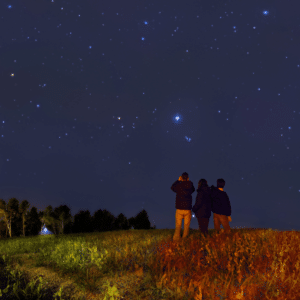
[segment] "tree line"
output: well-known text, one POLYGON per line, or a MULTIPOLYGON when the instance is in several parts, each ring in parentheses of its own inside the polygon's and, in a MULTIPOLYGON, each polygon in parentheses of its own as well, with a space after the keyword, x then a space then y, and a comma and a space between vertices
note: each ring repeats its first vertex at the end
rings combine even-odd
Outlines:
POLYGON ((108 211, 99 209, 91 216, 89 210, 83 211, 81 210, 73 217, 70 212, 70 208, 66 205, 61 205, 53 209, 50 204, 45 210, 38 212, 34 206, 29 210, 30 205, 27 200, 23 200, 20 204, 16 198, 10 198, 7 204, 4 200, 0 199, 0 237, 3 238, 26 236, 34 236, 39 234, 44 224, 52 233, 57 234, 82 233, 112 231, 135 229, 156 229, 156 226, 151 228, 148 214, 144 209, 134 217, 127 219, 125 215, 121 213, 116 217, 108 211))

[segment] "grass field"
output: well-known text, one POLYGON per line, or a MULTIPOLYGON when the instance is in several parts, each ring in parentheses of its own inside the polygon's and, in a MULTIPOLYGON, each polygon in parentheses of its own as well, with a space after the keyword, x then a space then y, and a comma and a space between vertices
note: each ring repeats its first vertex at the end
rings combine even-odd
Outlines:
POLYGON ((187 239, 176 242, 171 241, 175 230, 166 229, 156 230, 136 230, 81 234, 59 235, 0 239, 0 299, 6 299, 131 299, 138 300, 165 299, 200 300, 211 299, 216 300, 225 299, 254 300, 272 299, 285 300, 300 299, 300 255, 300 234, 295 231, 285 231, 232 229, 230 234, 219 233, 209 229, 209 235, 206 239, 198 230, 191 230, 187 239))

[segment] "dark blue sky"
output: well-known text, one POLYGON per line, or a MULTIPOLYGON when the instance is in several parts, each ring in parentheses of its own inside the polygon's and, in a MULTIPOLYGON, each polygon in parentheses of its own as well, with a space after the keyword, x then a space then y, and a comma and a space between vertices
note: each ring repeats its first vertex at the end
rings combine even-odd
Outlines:
MULTIPOLYGON (((183 172, 187 172, 196 189, 201 178, 215 185, 218 178, 226 180, 225 190, 229 197, 232 209, 232 227, 246 227, 300 230, 300 172, 299 167, 300 135, 300 36, 299 1, 187 1, 104 1, 76 0, 68 1, 36 1, 2 1, 0 14, 1 36, 0 43, 1 89, 0 112, 0 157, 1 177, 0 198, 6 201, 15 196, 20 202, 25 199, 39 209, 67 204, 73 216, 81 210, 89 210, 91 214, 100 209, 106 209, 116 216, 123 212, 128 219, 144 209, 148 212, 150 222, 158 228, 175 229, 175 194, 170 188, 183 172)), ((190 228, 198 228, 197 220, 193 217, 190 228)), ((213 229, 213 216, 208 226, 213 229)), ((196 190, 192 196, 195 204, 196 190)))

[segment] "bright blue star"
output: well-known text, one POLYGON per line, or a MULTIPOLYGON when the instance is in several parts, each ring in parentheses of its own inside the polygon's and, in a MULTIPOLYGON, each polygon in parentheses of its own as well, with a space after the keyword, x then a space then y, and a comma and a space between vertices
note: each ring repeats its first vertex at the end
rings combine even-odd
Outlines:
POLYGON ((274 7, 268 7, 266 10, 266 7, 257 7, 255 14, 255 18, 256 18, 261 22, 268 24, 270 23, 268 22, 274 21, 275 23, 276 13, 276 9, 275 11, 274 7))
POLYGON ((179 124, 182 123, 182 116, 180 114, 176 114, 173 118, 173 120, 175 124, 179 124))

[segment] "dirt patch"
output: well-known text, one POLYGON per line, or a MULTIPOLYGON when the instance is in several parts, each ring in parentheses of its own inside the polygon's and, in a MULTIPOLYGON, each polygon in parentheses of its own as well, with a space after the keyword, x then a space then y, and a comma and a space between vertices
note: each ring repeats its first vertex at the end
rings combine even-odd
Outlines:
MULTIPOLYGON (((107 276, 101 279, 97 283, 97 291, 92 293, 88 291, 83 291, 69 275, 60 274, 45 266, 38 267, 34 266, 36 261, 34 257, 38 256, 38 254, 19 254, 12 256, 20 259, 21 265, 14 259, 12 263, 9 267, 15 270, 20 270, 24 275, 27 280, 32 281, 36 280, 41 276, 43 279, 43 287, 49 288, 54 294, 63 286, 63 296, 67 296, 69 300, 98 299, 104 299, 104 296, 107 292, 107 288, 102 284, 109 282, 111 287, 114 285, 117 287, 120 297, 114 298, 119 300, 130 299, 135 294, 133 291, 138 288, 144 277, 146 275, 142 267, 135 265, 134 271, 126 272, 118 272, 112 276, 107 276)), ((91 268, 89 273, 97 276, 98 270, 91 268)))
POLYGON ((68 276, 63 276, 46 267, 40 266, 42 267, 35 267, 34 265, 36 260, 34 258, 37 254, 23 254, 21 255, 13 255, 22 261, 22 265, 15 261, 14 260, 13 264, 9 267, 15 270, 19 270, 24 273, 24 276, 30 281, 36 281, 39 277, 43 277, 44 286, 51 289, 51 291, 55 292, 59 291, 59 287, 63 287, 63 293, 65 293, 73 300, 86 299, 82 297, 87 295, 79 289, 72 279, 67 277, 68 276), (31 255, 31 258, 28 257, 31 255))

